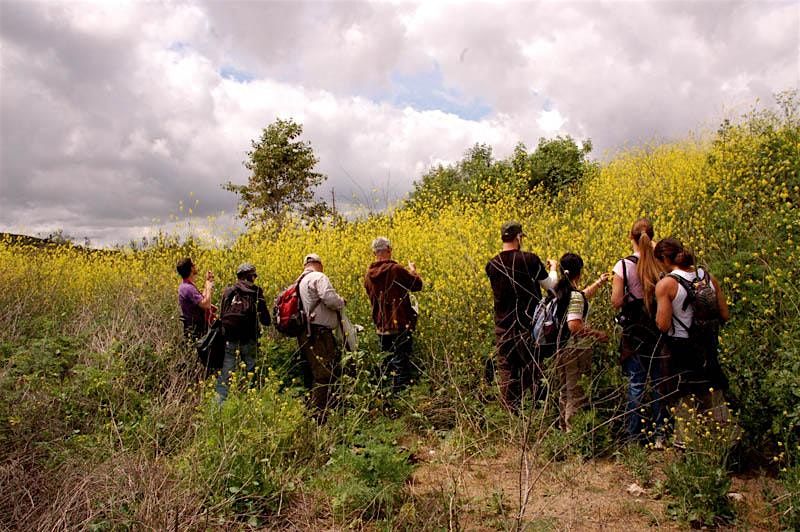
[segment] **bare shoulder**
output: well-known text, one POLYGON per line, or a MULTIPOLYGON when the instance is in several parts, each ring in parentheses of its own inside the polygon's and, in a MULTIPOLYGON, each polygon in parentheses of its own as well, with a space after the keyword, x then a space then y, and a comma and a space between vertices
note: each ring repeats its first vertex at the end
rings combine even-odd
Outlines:
POLYGON ((672 277, 668 275, 657 282, 655 289, 657 298, 660 295, 673 295, 677 289, 678 284, 677 280, 672 277))

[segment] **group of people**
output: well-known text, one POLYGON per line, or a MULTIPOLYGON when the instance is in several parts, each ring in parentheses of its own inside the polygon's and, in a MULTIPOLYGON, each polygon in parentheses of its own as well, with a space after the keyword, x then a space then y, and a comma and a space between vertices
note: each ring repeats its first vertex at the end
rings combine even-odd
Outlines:
MULTIPOLYGON (((236 268, 237 282, 223 291, 219 308, 212 304, 213 286, 213 272, 207 272, 202 293, 195 285, 198 273, 197 268, 190 258, 184 258, 177 265, 177 272, 182 278, 178 293, 185 336, 194 342, 204 336, 218 313, 224 332, 225 347, 221 370, 217 378, 216 391, 219 403, 227 397, 231 371, 241 362, 247 374, 254 372, 258 340, 262 328, 270 325, 271 319, 263 291, 255 282, 258 275, 255 266, 247 262, 236 268)), ((367 269, 364 279, 364 287, 372 307, 372 316, 382 350, 387 353, 382 364, 382 374, 393 392, 398 392, 412 383, 416 371, 412 360, 413 332, 418 318, 409 293, 422 290, 423 282, 412 261, 406 267, 394 260, 391 242, 387 237, 376 237, 372 243, 373 261, 367 269)), ((317 253, 309 253, 303 259, 303 270, 295 284, 305 318, 305 325, 297 336, 298 350, 303 360, 304 383, 310 390, 311 401, 321 419, 336 400, 331 387, 341 374, 341 351, 343 335, 337 335, 342 325, 342 312, 346 305, 345 299, 339 295, 324 270, 323 261, 317 253)))
MULTIPOLYGON (((502 250, 488 262, 485 269, 493 290, 495 317, 495 372, 499 383, 501 405, 510 410, 518 409, 525 393, 534 398, 539 391, 547 352, 539 347, 534 336, 534 321, 541 308, 542 290, 557 301, 556 313, 565 332, 565 341, 552 353, 559 386, 560 421, 563 428, 569 431, 571 419, 588 401, 580 379, 590 371, 593 345, 609 341, 607 334, 588 325, 589 301, 608 280, 612 279, 611 304, 619 312, 615 320, 621 326, 620 361, 628 383, 626 417, 626 430, 629 440, 663 445, 670 406, 675 408, 677 420, 687 419, 691 409, 711 411, 718 422, 729 420, 723 395, 728 383, 718 361, 718 329, 730 316, 725 297, 717 280, 708 272, 696 264, 693 255, 675 238, 666 238, 655 243, 653 226, 647 218, 635 221, 629 234, 632 254, 616 262, 611 273, 603 273, 593 283, 580 287, 584 262, 578 254, 566 253, 557 261, 550 259, 544 263, 536 254, 521 250, 525 234, 519 222, 508 222, 501 228, 502 250), (700 315, 696 312, 701 298, 705 308, 714 307, 713 315, 700 315)), ((676 421, 674 443, 682 445, 682 424, 676 421)))
MULTIPOLYGON (((717 358, 719 325, 728 319, 728 306, 719 284, 710 273, 696 265, 693 255, 677 240, 669 237, 655 243, 653 226, 647 219, 636 220, 629 234, 632 254, 616 262, 611 273, 603 273, 593 282, 582 287, 583 259, 573 252, 544 262, 534 253, 521 250, 525 234, 520 223, 512 220, 501 227, 502 249, 484 267, 493 291, 495 334, 494 367, 502 406, 511 411, 519 409, 525 396, 533 398, 542 393, 545 359, 553 357, 558 380, 561 427, 569 431, 572 417, 588 402, 581 378, 590 372, 594 345, 609 342, 608 334, 589 325, 589 302, 603 285, 612 280, 611 305, 619 311, 616 320, 621 327, 620 362, 628 382, 626 431, 631 441, 663 443, 670 405, 684 413, 696 403, 722 421, 728 420, 722 393, 728 385, 717 358), (553 352, 539 346, 533 327, 544 301, 553 301, 562 340, 553 352), (702 335, 695 298, 711 293, 716 312, 714 316, 702 316, 702 335)), ((256 284, 256 268, 247 262, 237 268, 237 283, 224 291, 219 310, 212 304, 213 274, 208 272, 202 293, 195 285, 198 270, 189 257, 178 263, 177 269, 183 280, 178 291, 186 336, 193 339, 201 337, 217 310, 225 329, 225 355, 215 389, 221 402, 227 395, 230 373, 241 359, 247 372, 253 372, 260 328, 271 324, 264 293, 256 284)), ((418 317, 410 293, 422 290, 423 282, 411 261, 406 268, 393 259, 391 242, 385 237, 376 237, 372 243, 373 260, 363 277, 382 351, 388 352, 381 367, 393 391, 400 391, 413 381, 416 367, 412 360, 413 335, 418 317)), ((321 415, 336 401, 331 389, 341 373, 341 341, 336 335, 346 303, 325 274, 321 257, 313 252, 303 258, 303 271, 295 284, 309 325, 298 337, 298 347, 306 366, 305 385, 310 389, 311 401, 321 415)), ((675 442, 680 446, 681 426, 675 426, 675 442)))

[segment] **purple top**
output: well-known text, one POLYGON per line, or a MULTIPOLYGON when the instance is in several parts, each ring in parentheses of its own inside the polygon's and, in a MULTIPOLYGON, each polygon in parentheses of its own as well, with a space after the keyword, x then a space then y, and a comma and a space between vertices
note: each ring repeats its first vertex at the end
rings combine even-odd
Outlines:
POLYGON ((180 285, 178 289, 178 296, 179 304, 183 318, 188 323, 203 323, 205 316, 205 311, 198 305, 203 298, 203 296, 198 290, 192 282, 184 280, 180 285))

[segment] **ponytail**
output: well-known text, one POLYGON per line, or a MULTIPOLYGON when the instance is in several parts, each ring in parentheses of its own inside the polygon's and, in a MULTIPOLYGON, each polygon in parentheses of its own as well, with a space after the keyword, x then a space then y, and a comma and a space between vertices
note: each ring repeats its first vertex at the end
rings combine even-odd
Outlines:
POLYGON ((646 310, 650 315, 654 315, 655 305, 655 287, 660 278, 662 273, 665 271, 663 265, 655 259, 652 241, 649 233, 642 232, 638 241, 640 257, 636 266, 638 276, 642 286, 644 303, 646 310))
POLYGON ((573 289, 573 280, 577 278, 581 273, 584 264, 582 259, 579 255, 572 253, 566 253, 561 258, 559 262, 559 268, 560 278, 554 289, 555 293, 560 305, 568 305, 573 289))

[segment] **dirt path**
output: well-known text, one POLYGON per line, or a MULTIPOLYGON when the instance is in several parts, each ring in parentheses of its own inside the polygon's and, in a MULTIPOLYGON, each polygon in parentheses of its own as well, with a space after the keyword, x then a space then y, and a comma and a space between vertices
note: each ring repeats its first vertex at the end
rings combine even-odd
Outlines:
MULTIPOLYGON (((652 485, 637 497, 626 490, 636 480, 624 465, 610 458, 583 462, 575 459, 551 464, 543 469, 538 465, 532 467, 532 476, 540 475, 530 494, 523 517, 524 530, 584 530, 631 531, 655 528, 667 530, 683 530, 687 527, 671 519, 667 512, 668 497, 662 497, 652 485)), ((497 530, 514 529, 519 505, 519 451, 507 447, 494 457, 459 461, 438 459, 435 452, 424 457, 413 477, 410 489, 416 501, 429 500, 431 504, 450 505, 446 526, 466 530, 497 530)), ((763 495, 775 483, 765 477, 749 478, 734 478, 733 489, 744 497, 739 506, 739 522, 736 527, 752 530, 775 530, 777 526, 763 495)), ((656 481, 661 471, 660 463, 669 458, 669 451, 651 456, 656 481)))

